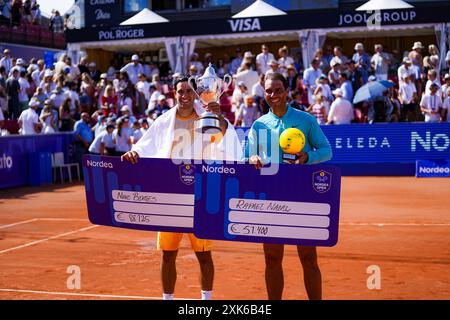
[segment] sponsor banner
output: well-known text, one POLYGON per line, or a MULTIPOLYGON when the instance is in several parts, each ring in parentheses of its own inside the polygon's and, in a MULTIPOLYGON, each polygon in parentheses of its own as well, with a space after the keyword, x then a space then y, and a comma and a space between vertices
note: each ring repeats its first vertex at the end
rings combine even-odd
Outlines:
POLYGON ((37 164, 29 166, 29 153, 46 152, 52 153, 61 152, 65 153, 65 161, 68 161, 71 148, 71 143, 73 140, 73 133, 67 134, 57 134, 35 135, 21 136, 23 135, 13 135, 4 137, 0 137, 0 189, 10 187, 26 185, 34 178, 29 176, 39 174, 37 171, 33 173, 33 170, 40 170, 37 164))
POLYGON ((101 26, 105 26, 116 25, 120 24, 123 20, 121 16, 121 11, 120 0, 85 0, 85 23, 86 27, 101 26))
POLYGON ((194 233, 198 238, 235 241, 324 246, 333 246, 337 243, 339 218, 341 173, 337 167, 326 165, 293 165, 281 164, 275 175, 263 175, 252 165, 246 164, 203 165, 196 172, 196 179, 194 233))
POLYGON ((450 160, 433 161, 425 160, 417 160, 416 163, 416 177, 428 178, 437 177, 450 177, 450 160))
POLYGON ((118 0, 111 0, 112 4, 105 4, 109 1, 93 1, 92 6, 87 0, 86 15, 86 26, 89 32, 84 29, 76 30, 68 30, 66 34, 67 43, 76 42, 118 40, 183 36, 227 34, 250 32, 264 32, 277 31, 328 28, 362 27, 366 26, 371 29, 389 25, 402 25, 432 23, 440 23, 448 21, 448 12, 450 8, 447 2, 440 6, 417 6, 413 9, 395 10, 387 10, 371 12, 344 11, 337 9, 309 10, 303 10, 286 15, 237 19, 225 18, 211 20, 207 19, 187 21, 172 21, 160 27, 156 24, 146 24, 134 26, 130 32, 116 32, 121 22, 130 17, 121 15, 122 10, 118 0))
MULTIPOLYGON (((338 125, 320 126, 330 143, 333 153, 332 160, 328 163, 342 164, 387 163, 393 164, 398 163, 415 165, 415 160, 429 160, 450 159, 450 123, 386 123, 382 124, 360 124, 338 125)), ((248 129, 244 129, 242 133, 238 127, 238 136, 243 139, 244 148, 247 144, 248 129)))
POLYGON ((194 224, 194 188, 196 165, 184 164, 175 164, 169 159, 141 158, 136 165, 126 161, 122 162, 119 157, 113 157, 86 155, 83 159, 83 168, 88 212, 90 221, 94 224, 115 227, 144 230, 192 233, 194 224))

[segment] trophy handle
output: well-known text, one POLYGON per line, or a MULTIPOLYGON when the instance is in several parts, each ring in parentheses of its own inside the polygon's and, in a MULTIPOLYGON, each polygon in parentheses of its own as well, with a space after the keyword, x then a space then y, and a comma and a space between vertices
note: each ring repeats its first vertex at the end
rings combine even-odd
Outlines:
POLYGON ((221 88, 221 92, 219 96, 217 97, 219 98, 227 91, 233 80, 231 76, 229 74, 225 74, 223 78, 223 88, 221 88))
POLYGON ((188 80, 188 84, 190 87, 194 92, 198 98, 199 100, 203 102, 203 101, 192 84, 193 82, 197 84, 197 77, 199 76, 190 76, 188 80))

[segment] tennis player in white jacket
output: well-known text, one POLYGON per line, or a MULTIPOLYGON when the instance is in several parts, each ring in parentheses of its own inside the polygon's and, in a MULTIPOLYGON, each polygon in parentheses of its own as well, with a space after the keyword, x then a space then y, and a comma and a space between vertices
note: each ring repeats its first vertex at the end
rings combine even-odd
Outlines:
MULTIPOLYGON (((237 161, 242 159, 242 149, 237 135, 233 127, 223 116, 220 111, 220 105, 216 103, 210 103, 204 108, 195 102, 196 94, 189 84, 187 77, 178 77, 174 83, 176 104, 173 108, 157 118, 138 143, 133 146, 132 150, 122 156, 122 160, 137 163, 140 157, 149 158, 162 158, 181 159, 237 161), (199 135, 194 132, 194 123, 205 110, 219 115, 222 133, 214 136, 199 135)), ((162 251, 161 273, 163 292, 163 299, 168 300, 173 299, 176 280, 176 258, 183 233, 158 232, 158 249, 162 251)), ((211 299, 214 274, 214 267, 211 252, 211 241, 197 238, 192 234, 188 234, 193 249, 199 261, 201 273, 201 296, 203 300, 211 299)))

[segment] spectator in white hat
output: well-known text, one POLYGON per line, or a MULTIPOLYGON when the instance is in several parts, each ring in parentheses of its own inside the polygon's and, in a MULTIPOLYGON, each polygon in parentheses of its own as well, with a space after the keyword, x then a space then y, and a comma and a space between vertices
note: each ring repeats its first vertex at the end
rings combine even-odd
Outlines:
POLYGON ((136 122, 136 118, 133 116, 132 109, 129 105, 123 105, 120 110, 121 112, 122 117, 127 117, 129 119, 130 125, 133 125, 134 122, 136 122))
POLYGON ((424 48, 421 42, 415 42, 412 48, 412 50, 409 54, 408 56, 410 59, 413 65, 415 65, 419 67, 420 69, 421 70, 423 66, 423 60, 422 51, 424 48))
POLYGON ((138 54, 134 54, 131 59, 131 62, 126 65, 121 69, 120 68, 120 72, 127 72, 129 76, 130 81, 135 85, 139 80, 139 75, 140 73, 144 74, 144 69, 142 65, 139 61, 140 61, 138 54))
POLYGON ((371 61, 371 65, 374 71, 375 71, 375 75, 377 78, 377 80, 386 80, 388 79, 388 75, 389 67, 390 66, 392 61, 390 57, 387 53, 383 52, 383 46, 380 44, 375 44, 374 48, 376 53, 372 56, 371 61))
POLYGON ((269 68, 266 72, 265 75, 266 76, 272 73, 281 73, 281 70, 279 68, 279 62, 273 59, 271 60, 270 60, 268 64, 269 68))
POLYGON ((18 122, 20 129, 20 133, 23 135, 39 134, 42 129, 42 125, 39 119, 39 117, 36 111, 40 103, 35 100, 31 100, 29 104, 29 108, 23 111, 19 117, 18 122))
POLYGON ((414 76, 413 70, 411 66, 412 66, 412 62, 411 61, 408 57, 404 57, 402 63, 402 64, 398 69, 398 77, 399 85, 401 85, 405 76, 406 75, 408 75, 410 77, 414 76))
POLYGON ((167 102, 166 96, 164 95, 159 95, 158 99, 157 100, 157 104, 154 111, 155 112, 157 117, 158 117, 168 111, 170 108, 167 102))
POLYGON ((257 70, 260 74, 266 74, 266 73, 269 69, 269 64, 268 66, 269 61, 274 60, 274 58, 273 54, 269 52, 269 47, 265 44, 264 43, 261 47, 261 53, 256 56, 256 60, 257 70))
POLYGON ((331 69, 328 74, 328 77, 331 89, 335 89, 339 87, 340 85, 339 79, 341 66, 338 62, 334 61, 331 61, 330 63, 331 69))
POLYGON ((352 104, 347 100, 343 96, 343 91, 339 88, 332 91, 336 98, 331 105, 326 124, 338 124, 336 125, 345 124, 350 124, 354 117, 354 112, 352 104))

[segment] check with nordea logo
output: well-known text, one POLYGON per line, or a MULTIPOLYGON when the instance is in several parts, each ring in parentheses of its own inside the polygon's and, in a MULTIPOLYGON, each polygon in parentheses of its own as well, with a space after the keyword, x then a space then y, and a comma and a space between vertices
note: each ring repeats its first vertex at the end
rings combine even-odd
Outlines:
POLYGON ((208 170, 196 170, 196 176, 194 234, 200 238, 237 241, 326 246, 333 246, 337 243, 340 199, 340 169, 327 165, 281 165, 276 175, 262 175, 251 165, 239 165, 231 165, 209 166, 208 170))
POLYGON ((190 165, 177 165, 168 159, 155 159, 141 158, 137 164, 133 165, 128 162, 121 162, 119 157, 83 156, 83 167, 88 211, 90 221, 95 224, 125 228, 158 231, 193 232, 194 216, 194 187, 195 167, 190 165))

